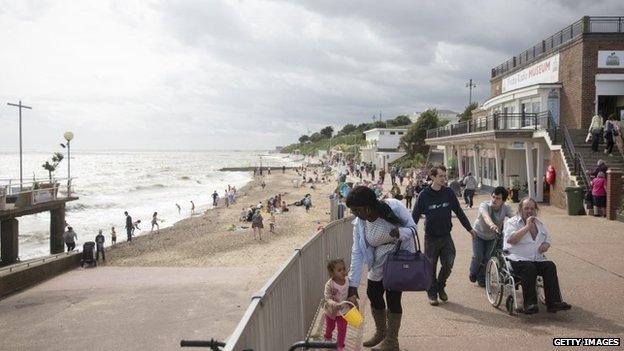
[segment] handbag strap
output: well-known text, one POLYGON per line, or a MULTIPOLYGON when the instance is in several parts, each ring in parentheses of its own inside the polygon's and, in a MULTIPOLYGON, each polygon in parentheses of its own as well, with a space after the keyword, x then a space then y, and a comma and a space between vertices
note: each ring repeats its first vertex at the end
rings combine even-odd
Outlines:
MULTIPOLYGON (((415 228, 409 228, 412 229, 412 234, 414 239, 415 247, 416 252, 421 252, 421 248, 417 231, 415 228)), ((395 246, 395 253, 398 253, 401 247, 402 241, 400 240, 398 240, 395 246)))

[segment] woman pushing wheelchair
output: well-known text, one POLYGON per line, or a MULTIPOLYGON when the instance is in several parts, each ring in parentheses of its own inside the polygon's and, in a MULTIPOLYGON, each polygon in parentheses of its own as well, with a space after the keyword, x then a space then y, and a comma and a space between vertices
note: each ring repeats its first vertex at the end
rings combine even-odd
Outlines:
POLYGON ((524 307, 521 311, 526 314, 533 314, 539 311, 537 303, 536 280, 538 275, 543 277, 544 290, 548 312, 555 312, 563 310, 569 310, 572 306, 562 301, 556 267, 552 261, 548 261, 544 254, 550 247, 550 237, 543 223, 537 218, 538 208, 536 201, 531 198, 526 198, 519 202, 518 214, 507 221, 504 228, 504 244, 503 249, 508 252, 507 257, 516 275, 519 276, 522 287, 524 307))

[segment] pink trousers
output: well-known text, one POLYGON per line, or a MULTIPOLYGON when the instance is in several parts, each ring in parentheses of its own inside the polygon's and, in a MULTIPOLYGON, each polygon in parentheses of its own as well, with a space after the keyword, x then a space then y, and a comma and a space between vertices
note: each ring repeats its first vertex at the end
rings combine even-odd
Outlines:
POLYGON ((338 332, 337 337, 337 347, 345 347, 345 342, 347 326, 347 322, 342 316, 338 316, 334 318, 328 317, 330 316, 325 315, 325 336, 324 334, 325 339, 332 339, 333 332, 337 325, 338 332))

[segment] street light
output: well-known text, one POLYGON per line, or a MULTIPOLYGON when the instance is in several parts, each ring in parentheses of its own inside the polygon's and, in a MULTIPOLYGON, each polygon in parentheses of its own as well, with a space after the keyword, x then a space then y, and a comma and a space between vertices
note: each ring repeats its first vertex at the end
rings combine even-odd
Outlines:
POLYGON ((472 89, 477 87, 476 83, 473 82, 472 78, 466 83, 466 87, 470 88, 469 89, 469 106, 472 102, 472 89))
POLYGON ((20 160, 20 191, 22 190, 23 186, 23 180, 22 159, 22 109, 31 109, 33 108, 28 106, 22 105, 21 99, 18 104, 11 103, 7 103, 7 105, 17 107, 19 108, 19 138, 20 154, 19 152, 20 160))
MULTIPOLYGON (((73 138, 74 136, 73 132, 69 131, 68 131, 64 133, 64 137, 67 142, 66 147, 67 145, 68 154, 67 161, 68 165, 67 188, 67 196, 69 197, 71 194, 71 184, 70 161, 71 157, 70 152, 70 142, 73 138)), ((61 143, 61 146, 65 147, 65 145, 61 143)))

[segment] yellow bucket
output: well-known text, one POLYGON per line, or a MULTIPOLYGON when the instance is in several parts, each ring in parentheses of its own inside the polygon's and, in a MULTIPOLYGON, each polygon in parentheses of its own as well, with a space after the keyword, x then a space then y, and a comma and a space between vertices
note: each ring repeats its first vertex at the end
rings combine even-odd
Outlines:
POLYGON ((349 325, 353 325, 352 326, 357 328, 362 324, 363 320, 363 316, 354 304, 348 301, 343 302, 349 304, 353 307, 349 310, 349 311, 342 315, 349 325))

